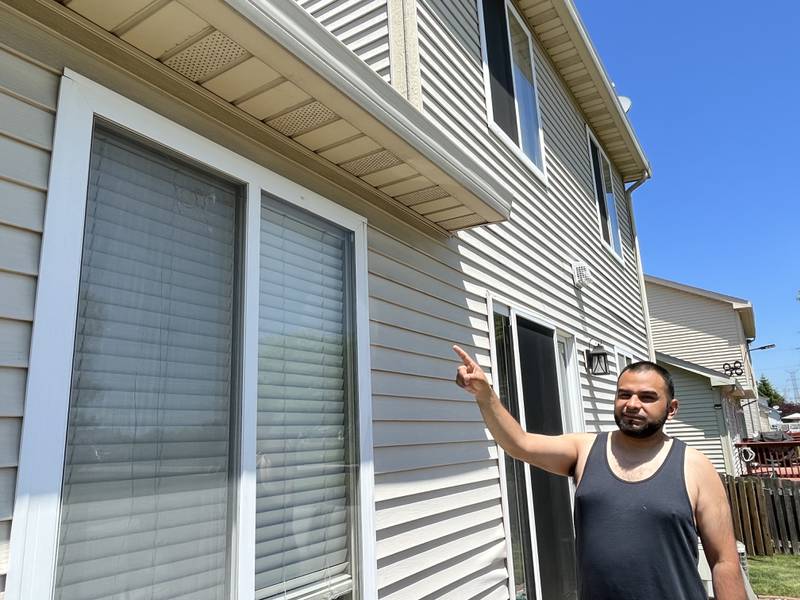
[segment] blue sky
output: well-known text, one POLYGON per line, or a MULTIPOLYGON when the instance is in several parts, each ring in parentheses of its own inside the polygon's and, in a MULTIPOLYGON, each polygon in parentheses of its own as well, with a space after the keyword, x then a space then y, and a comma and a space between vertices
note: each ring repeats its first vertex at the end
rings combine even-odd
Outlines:
POLYGON ((800 3, 796 0, 771 0, 755 3, 738 0, 676 0, 669 2, 638 2, 634 0, 574 0, 618 93, 633 99, 629 116, 653 168, 653 178, 634 193, 634 205, 645 273, 752 300, 756 312, 757 338, 752 347, 775 342, 777 349, 752 353, 757 375, 766 374, 779 389, 793 395, 788 370, 796 369, 800 388, 800 303, 796 299, 800 285, 800 52, 800 3))

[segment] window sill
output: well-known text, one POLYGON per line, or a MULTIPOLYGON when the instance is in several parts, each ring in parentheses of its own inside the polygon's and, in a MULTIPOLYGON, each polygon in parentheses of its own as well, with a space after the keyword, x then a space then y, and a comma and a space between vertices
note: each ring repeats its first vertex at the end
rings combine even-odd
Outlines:
MULTIPOLYGON (((537 166, 511 138, 489 117, 488 122, 489 130, 494 133, 501 142, 534 174, 546 188, 548 184, 546 170, 546 164, 541 168, 537 166)), ((542 157, 544 157, 544 148, 540 141, 542 157)))

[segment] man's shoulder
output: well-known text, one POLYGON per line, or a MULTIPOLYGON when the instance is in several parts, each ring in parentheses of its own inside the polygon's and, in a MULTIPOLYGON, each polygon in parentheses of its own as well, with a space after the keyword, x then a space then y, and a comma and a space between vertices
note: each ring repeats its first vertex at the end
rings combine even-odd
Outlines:
POLYGON ((716 469, 706 455, 695 448, 686 445, 685 456, 685 467, 687 474, 695 476, 700 480, 707 475, 716 473, 716 469))

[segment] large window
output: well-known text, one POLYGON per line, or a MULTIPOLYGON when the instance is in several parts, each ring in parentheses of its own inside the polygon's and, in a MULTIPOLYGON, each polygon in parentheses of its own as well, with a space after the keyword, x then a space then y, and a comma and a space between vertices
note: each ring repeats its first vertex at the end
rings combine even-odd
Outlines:
POLYGON ((618 258, 622 258, 622 248, 620 232, 620 225, 617 211, 616 198, 613 189, 613 177, 609 160, 596 141, 590 133, 589 138, 590 159, 592 167, 593 183, 597 205, 602 238, 618 258))
POLYGON ((364 219, 72 73, 63 83, 58 117, 88 127, 76 136, 57 133, 29 377, 31 381, 18 487, 29 501, 17 502, 15 556, 24 571, 11 585, 19 597, 68 599, 123 598, 223 600, 241 595, 270 600, 357 599, 364 585, 375 588, 359 563, 360 554, 375 555, 362 525, 371 515, 371 448, 360 441, 370 426, 364 219))
POLYGON ((544 164, 535 72, 533 40, 526 23, 508 0, 481 0, 482 34, 487 101, 490 123, 501 138, 520 152, 539 174, 543 174, 544 164))
POLYGON ((236 319, 238 314, 237 227, 240 187, 99 127, 93 138, 85 221, 64 474, 55 597, 62 600, 142 595, 163 598, 202 593, 203 598, 222 598, 226 593, 228 523, 230 515, 231 434, 236 397, 236 319))
POLYGON ((353 431, 352 233, 266 195, 261 206, 261 241, 257 449, 256 598, 282 598, 301 589, 327 593, 330 599, 352 590, 352 499, 353 431))

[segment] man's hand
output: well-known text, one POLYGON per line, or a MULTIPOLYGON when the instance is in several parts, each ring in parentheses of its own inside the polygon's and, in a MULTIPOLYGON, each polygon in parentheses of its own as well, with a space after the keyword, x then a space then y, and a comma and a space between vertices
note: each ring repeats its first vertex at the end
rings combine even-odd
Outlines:
POLYGON ((463 365, 459 366, 457 372, 456 381, 457 385, 471 393, 479 400, 489 400, 492 391, 487 378, 480 366, 461 348, 457 345, 453 345, 454 352, 461 358, 463 365))
POLYGON ((549 436, 527 433, 503 406, 500 400, 491 387, 485 374, 481 368, 463 349, 456 345, 452 347, 464 364, 458 367, 456 383, 462 388, 474 395, 484 420, 493 437, 507 454, 555 474, 566 475, 573 473, 578 457, 579 447, 590 447, 593 437, 586 434, 549 436))

